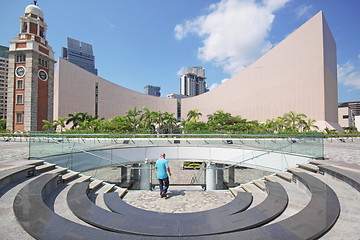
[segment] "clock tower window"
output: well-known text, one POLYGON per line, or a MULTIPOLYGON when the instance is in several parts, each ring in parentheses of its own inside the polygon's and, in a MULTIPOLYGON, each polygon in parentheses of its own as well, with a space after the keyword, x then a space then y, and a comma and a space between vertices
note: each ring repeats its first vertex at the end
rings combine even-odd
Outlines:
POLYGON ((17 55, 16 58, 16 62, 19 62, 17 63, 22 62, 26 62, 26 55, 17 55))

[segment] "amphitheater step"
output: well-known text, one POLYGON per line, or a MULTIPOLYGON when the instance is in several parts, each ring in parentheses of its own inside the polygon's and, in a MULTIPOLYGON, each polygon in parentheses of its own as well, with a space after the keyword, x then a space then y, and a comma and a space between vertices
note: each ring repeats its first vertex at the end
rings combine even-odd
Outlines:
POLYGON ((30 177, 19 179, 20 180, 15 182, 7 185, 4 188, 0 189, 0 213, 1 217, 0 222, 0 239, 14 239, 29 240, 34 238, 29 235, 20 225, 17 221, 14 215, 12 207, 15 197, 20 190, 21 189, 30 182, 34 180, 37 176, 33 177, 30 177))
POLYGON ((76 182, 84 182, 92 180, 91 179, 91 177, 89 176, 83 176, 79 178, 76 182))
POLYGON ((21 179, 34 175, 35 167, 36 166, 30 165, 26 165, 22 166, 9 166, 4 170, 0 171, 0 189, 21 179))
POLYGON ((277 180, 275 176, 264 176, 264 178, 266 181, 273 182, 277 182, 277 180))
POLYGON ((62 175, 66 174, 68 170, 68 168, 67 168, 58 167, 54 169, 47 172, 48 173, 58 173, 62 175))
POLYGON ((252 181, 254 185, 258 187, 260 190, 265 191, 266 189, 266 187, 263 181, 259 180, 254 180, 252 181))
POLYGON ((62 181, 64 182, 68 182, 74 179, 79 177, 79 172, 71 172, 64 174, 62 177, 62 181))
POLYGON ((253 193, 252 192, 249 187, 249 184, 241 184, 241 188, 245 191, 249 193, 253 193))
POLYGON ((89 186, 90 192, 91 192, 95 190, 101 186, 103 182, 102 180, 95 180, 91 182, 89 186))
POLYGON ((281 178, 289 182, 293 181, 292 180, 292 174, 287 172, 276 172, 276 176, 281 178))
POLYGON ((298 164, 299 168, 300 168, 310 171, 317 173, 319 170, 320 169, 316 166, 312 164, 298 164))
POLYGON ((48 171, 51 170, 55 169, 56 164, 49 164, 45 163, 45 164, 37 166, 36 167, 35 169, 37 173, 43 173, 48 171))

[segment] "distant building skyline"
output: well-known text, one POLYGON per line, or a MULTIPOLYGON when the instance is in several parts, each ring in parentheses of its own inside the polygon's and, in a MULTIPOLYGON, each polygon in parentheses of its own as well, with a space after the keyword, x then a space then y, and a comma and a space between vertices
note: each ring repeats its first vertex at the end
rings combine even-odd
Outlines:
POLYGON ((206 92, 206 85, 205 78, 206 80, 205 73, 205 68, 201 67, 187 67, 185 73, 186 74, 181 75, 180 80, 180 93, 181 95, 185 95, 191 97, 199 95, 206 92))
POLYGON ((93 54, 93 50, 92 45, 69 37, 67 37, 67 48, 63 47, 62 50, 62 58, 69 61, 69 62, 73 63, 82 68, 96 75, 98 75, 98 71, 95 67, 95 57, 93 54))
POLYGON ((157 86, 147 85, 144 88, 144 92, 145 94, 159 97, 161 96, 161 87, 157 86))
POLYGON ((5 46, 0 46, 0 119, 6 119, 7 97, 8 76, 8 67, 9 63, 8 56, 8 52, 9 48, 5 46))

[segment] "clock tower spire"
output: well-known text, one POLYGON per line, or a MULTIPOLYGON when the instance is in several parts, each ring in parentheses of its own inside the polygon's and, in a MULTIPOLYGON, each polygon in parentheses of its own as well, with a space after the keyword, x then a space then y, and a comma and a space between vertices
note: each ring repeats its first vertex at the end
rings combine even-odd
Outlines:
POLYGON ((53 111, 53 99, 54 59, 54 53, 52 49, 48 44, 46 37, 47 25, 44 21, 44 15, 41 9, 36 5, 38 1, 34 1, 34 4, 27 6, 24 15, 20 17, 20 33, 10 42, 9 55, 8 101, 7 116, 7 128, 13 131, 41 131, 43 126, 42 120, 52 121, 53 111))

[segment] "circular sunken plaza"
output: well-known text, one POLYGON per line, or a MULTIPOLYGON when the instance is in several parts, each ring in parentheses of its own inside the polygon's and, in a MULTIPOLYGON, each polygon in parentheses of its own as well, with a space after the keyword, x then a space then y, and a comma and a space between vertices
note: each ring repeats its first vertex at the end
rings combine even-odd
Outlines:
MULTIPOLYGON (((359 185, 360 167, 360 138, 324 139, 324 152, 325 160, 315 160, 301 166, 283 171, 279 174, 263 171, 266 176, 260 177, 250 170, 245 173, 255 178, 237 186, 217 191, 204 191, 200 184, 181 184, 171 185, 166 199, 160 197, 157 185, 150 191, 125 189, 94 178, 88 178, 84 173, 80 175, 61 167, 38 160, 29 160, 29 141, 24 138, 3 138, 0 142, 1 155, 0 159, 1 181, 0 204, 1 208, 0 229, 0 239, 176 239, 319 239, 360 239, 360 232, 358 227, 360 207, 358 203, 360 199, 359 185)), ((172 171, 171 183, 181 182, 182 178, 188 178, 182 167, 182 161, 168 160, 172 171)))

